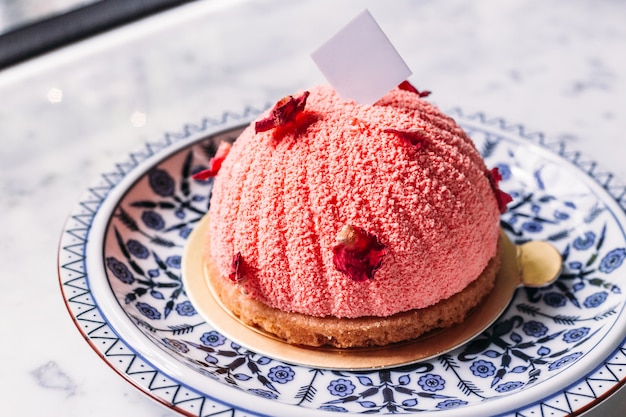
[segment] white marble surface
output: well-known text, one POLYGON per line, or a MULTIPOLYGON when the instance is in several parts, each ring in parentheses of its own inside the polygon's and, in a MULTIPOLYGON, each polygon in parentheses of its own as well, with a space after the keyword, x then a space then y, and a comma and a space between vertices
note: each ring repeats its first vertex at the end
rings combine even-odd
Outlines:
MULTIPOLYGON (((621 178, 626 180, 626 140, 626 3, 618 0, 499 1, 495 0, 393 1, 234 1, 208 0, 193 3, 0 72, 0 208, 2 224, 0 231, 0 324, 2 369, 0 373, 0 415, 44 416, 171 416, 176 415, 132 387, 106 365, 82 339, 64 307, 57 276, 57 246, 65 218, 84 190, 99 175, 147 140, 180 130, 183 124, 253 104, 272 102, 290 92, 323 81, 308 53, 364 8, 368 7, 413 70, 412 82, 419 88, 434 91, 430 99, 445 109, 456 106, 521 123, 581 152, 621 178)), ((626 394, 619 394, 588 415, 620 416, 626 404, 626 394)))

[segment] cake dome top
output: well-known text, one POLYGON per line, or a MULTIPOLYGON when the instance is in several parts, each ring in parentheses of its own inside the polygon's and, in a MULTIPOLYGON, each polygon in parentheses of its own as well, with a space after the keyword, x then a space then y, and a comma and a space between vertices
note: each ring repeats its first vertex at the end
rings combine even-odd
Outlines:
MULTIPOLYGON (((278 309, 318 316, 354 317, 367 316, 387 316, 403 311, 430 306, 462 290, 480 274, 497 251, 500 212, 495 181, 472 142, 454 121, 414 92, 396 88, 371 107, 340 98, 330 86, 316 86, 306 93, 294 96, 292 104, 296 112, 272 126, 255 130, 254 123, 244 130, 223 162, 214 183, 210 206, 209 251, 222 276, 232 278, 253 298, 278 309), (364 235, 357 243, 366 245, 363 252, 351 252, 345 236, 364 235), (360 268, 358 262, 366 256, 369 267, 360 268)), ((277 116, 268 110, 258 121, 266 125, 277 116)))

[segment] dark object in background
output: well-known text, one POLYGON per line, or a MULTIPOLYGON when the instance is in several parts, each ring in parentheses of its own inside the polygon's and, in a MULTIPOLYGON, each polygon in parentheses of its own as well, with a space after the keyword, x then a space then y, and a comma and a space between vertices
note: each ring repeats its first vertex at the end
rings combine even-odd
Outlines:
POLYGON ((29 24, 0 35, 0 69, 10 66, 54 49, 150 15, 194 0, 101 0, 70 11, 29 24))

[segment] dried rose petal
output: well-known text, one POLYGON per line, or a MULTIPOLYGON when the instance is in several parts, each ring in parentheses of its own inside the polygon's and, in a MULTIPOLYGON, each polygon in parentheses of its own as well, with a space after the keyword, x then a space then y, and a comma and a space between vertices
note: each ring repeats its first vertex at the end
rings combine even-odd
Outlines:
POLYGON ((307 98, 310 93, 306 91, 297 97, 289 96, 285 97, 278 101, 271 111, 268 117, 260 120, 255 123, 255 132, 257 133, 267 131, 284 125, 295 120, 298 114, 302 113, 305 107, 307 98))
POLYGON ((401 83, 397 86, 402 90, 403 90, 415 93, 421 98, 427 97, 432 93, 429 91, 419 91, 407 80, 406 80, 401 83))
POLYGON ((500 213, 505 213, 507 208, 507 204, 513 201, 512 197, 504 191, 500 190, 498 184, 503 179, 497 167, 494 167, 487 175, 489 179, 490 183, 495 195, 498 205, 500 213))
POLYGON ((218 172, 221 167, 222 163, 230 151, 232 145, 228 142, 222 141, 219 146, 214 156, 210 159, 209 164, 209 168, 192 175, 192 178, 196 180, 205 180, 212 177, 216 176, 218 172))
POLYGON ((407 130, 403 130, 393 129, 390 128, 382 130, 386 133, 390 133, 395 135, 399 137, 409 144, 419 149, 422 147, 427 138, 426 133, 423 129, 419 128, 412 128, 407 130))
POLYGON ((237 252, 233 257, 231 265, 231 270, 229 275, 229 279, 235 283, 239 283, 243 281, 242 264, 242 256, 240 252, 237 252))
POLYGON ((333 247, 333 262, 336 269, 357 282, 366 281, 373 278, 375 272, 381 267, 383 259, 386 254, 385 246, 379 242, 376 236, 359 227, 350 225, 344 225, 337 235, 336 240, 339 243, 333 247))

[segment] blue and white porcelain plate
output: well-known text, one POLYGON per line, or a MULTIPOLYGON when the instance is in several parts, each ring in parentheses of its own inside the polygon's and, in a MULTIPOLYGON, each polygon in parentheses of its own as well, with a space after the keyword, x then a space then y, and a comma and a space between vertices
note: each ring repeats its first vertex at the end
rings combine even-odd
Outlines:
POLYGON ((622 385, 626 377, 626 329, 623 325, 626 301, 626 216, 626 188, 611 175, 558 142, 550 143, 543 135, 481 114, 467 115, 457 109, 450 112, 474 140, 489 166, 498 166, 503 176, 501 187, 515 198, 502 218, 502 227, 516 244, 533 240, 549 240, 563 254, 564 268, 558 282, 542 289, 519 288, 510 306, 494 324, 470 342, 439 357, 402 367, 354 372, 291 365, 256 353, 226 338, 202 319, 189 299, 181 280, 181 259, 188 236, 208 208, 212 182, 191 180, 191 174, 204 168, 221 140, 232 140, 259 111, 249 109, 239 116, 228 113, 218 120, 208 119, 197 125, 188 125, 180 135, 168 135, 146 146, 102 175, 83 197, 70 215, 62 234, 59 253, 59 276, 66 305, 80 332, 106 363, 145 394, 186 416, 304 416, 374 414, 412 414, 446 416, 562 416, 578 414, 600 402, 622 385))

